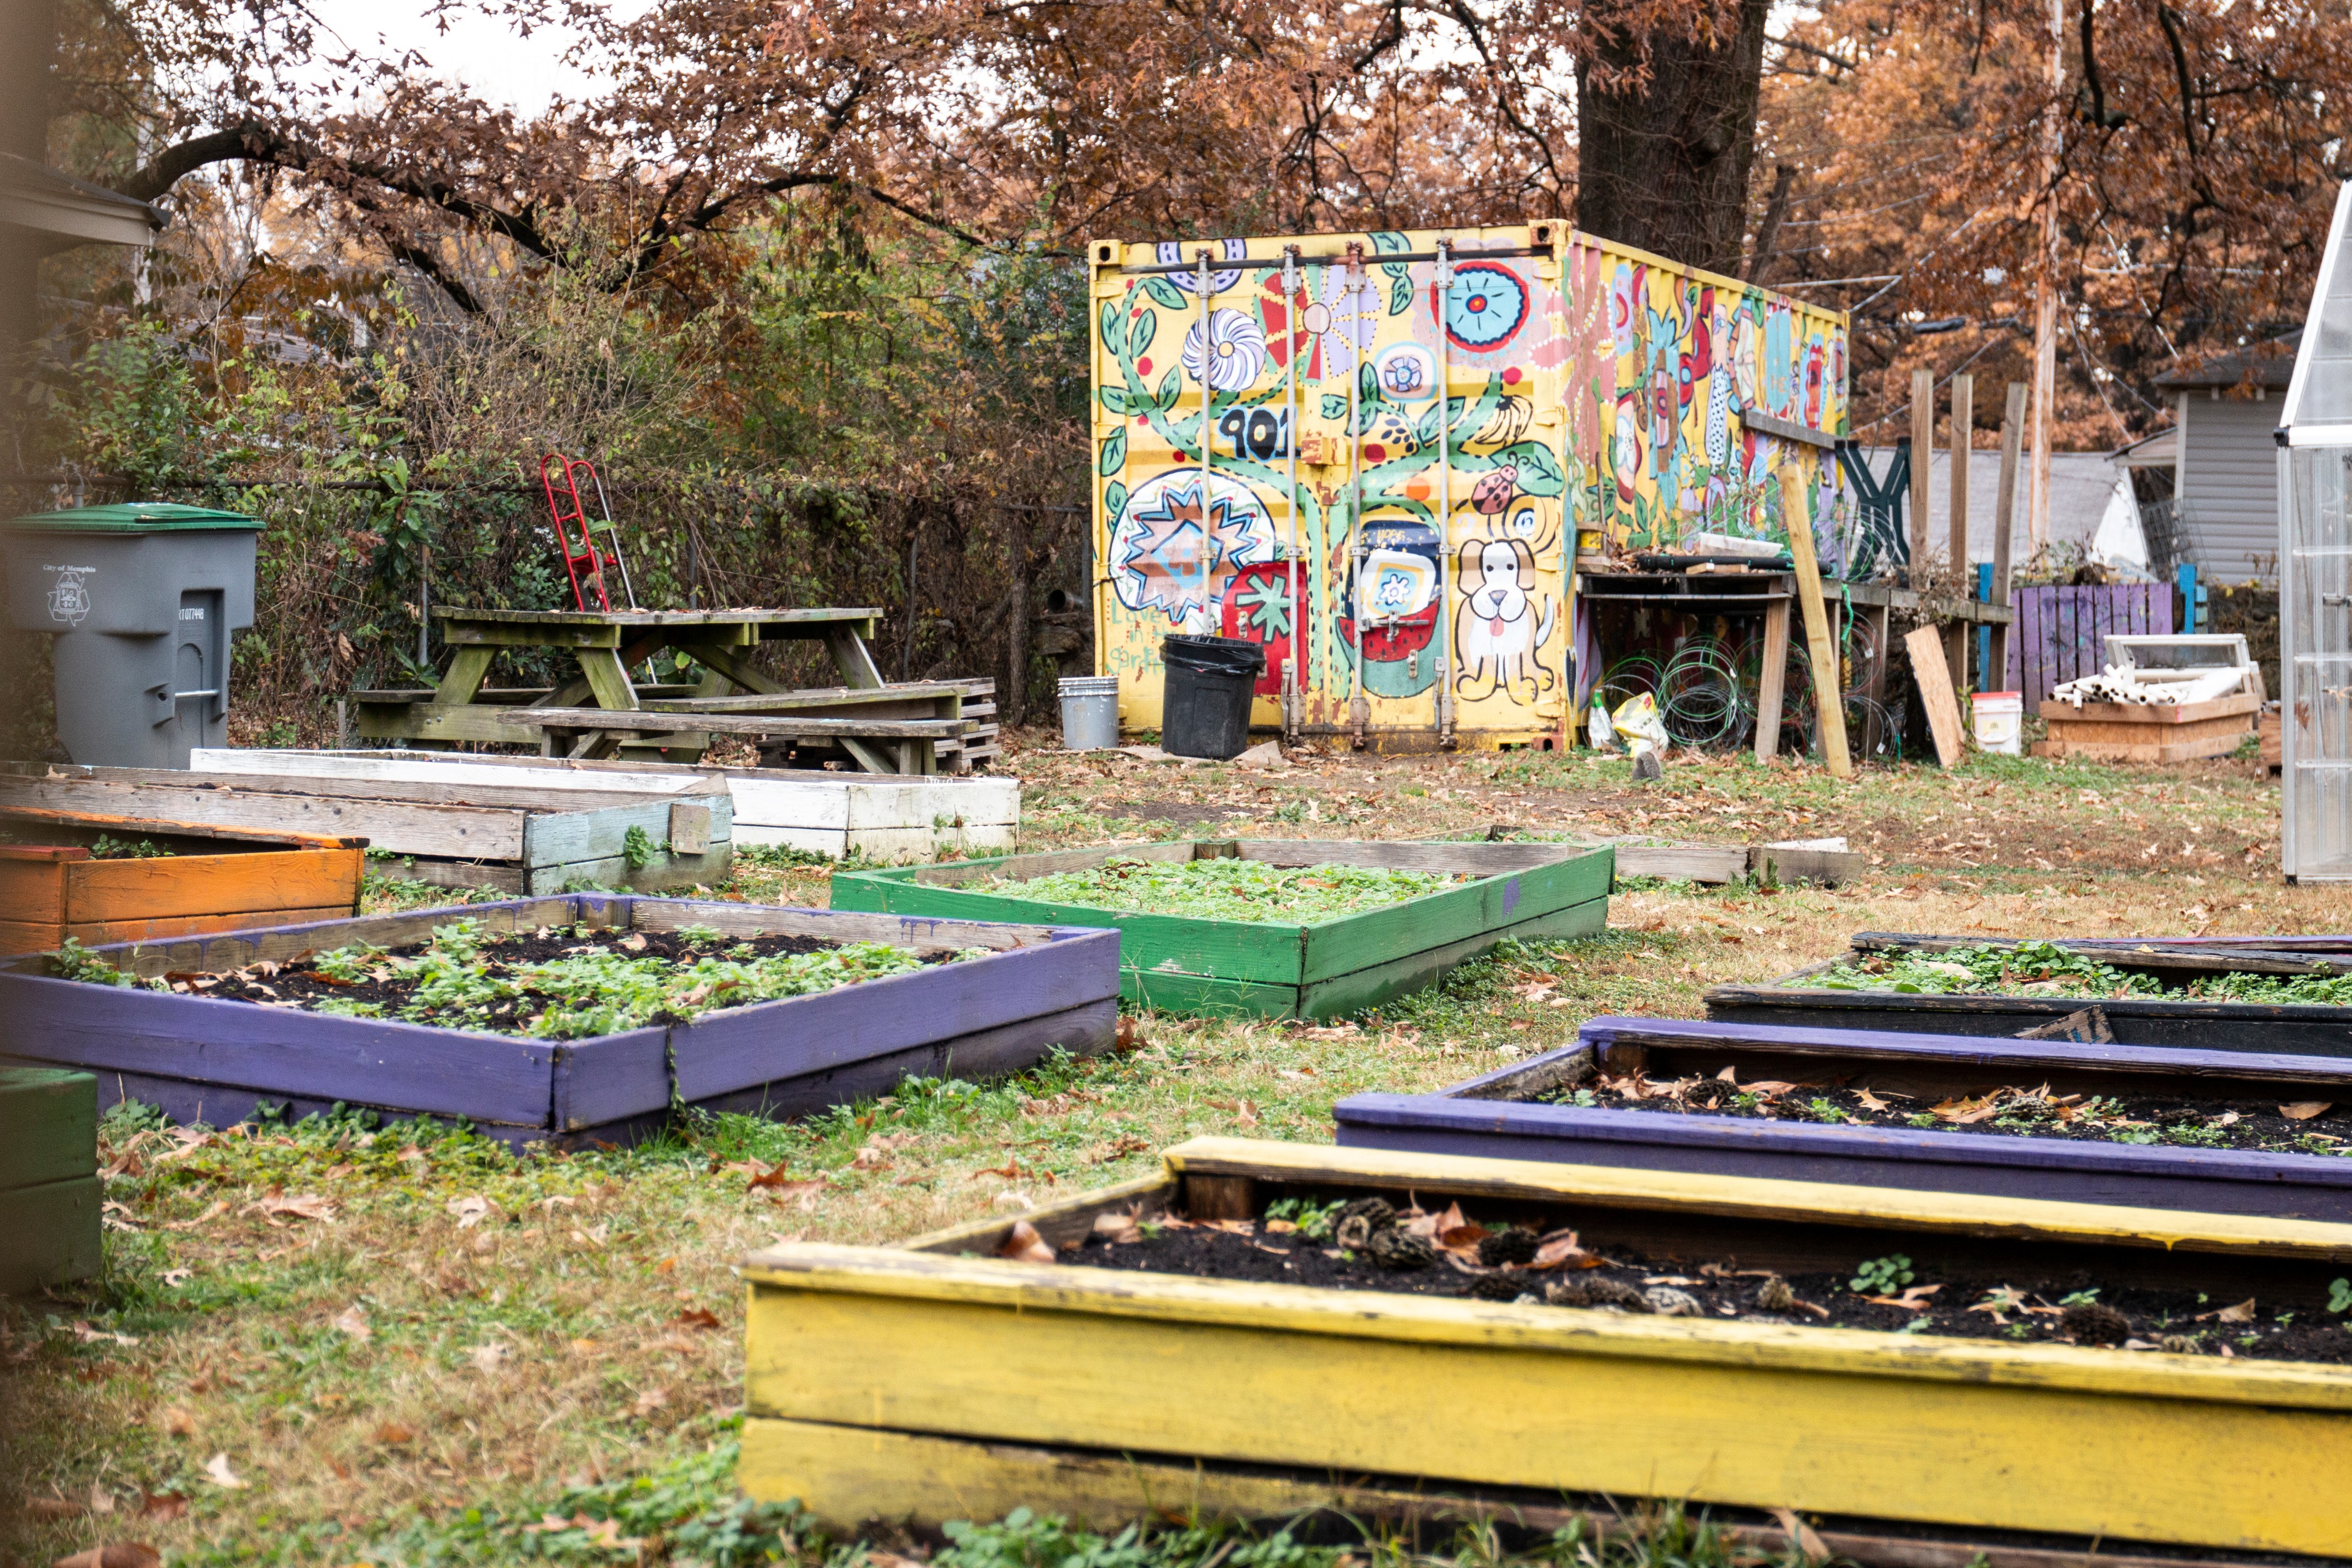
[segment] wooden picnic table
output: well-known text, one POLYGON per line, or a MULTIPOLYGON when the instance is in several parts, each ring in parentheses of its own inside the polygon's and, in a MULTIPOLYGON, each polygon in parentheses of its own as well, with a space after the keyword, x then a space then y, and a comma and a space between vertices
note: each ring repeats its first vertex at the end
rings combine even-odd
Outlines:
POLYGON ((428 747, 466 742, 527 743, 551 756, 694 761, 720 732, 841 752, 866 772, 936 773, 942 750, 958 757, 974 725, 963 710, 968 698, 993 694, 971 682, 887 683, 867 648, 880 612, 870 608, 758 609, 631 612, 530 612, 449 608, 433 612, 453 657, 436 687, 352 693, 359 737, 428 747), (835 687, 790 690, 756 668, 750 656, 762 642, 823 641, 844 684, 835 687), (570 654, 579 674, 548 689, 487 688, 484 684, 498 653, 529 648, 570 654), (698 686, 636 685, 629 672, 663 653, 683 653, 705 673, 698 686), (673 716, 706 720, 686 728, 673 716), (646 721, 631 724, 623 714, 644 714, 646 721))

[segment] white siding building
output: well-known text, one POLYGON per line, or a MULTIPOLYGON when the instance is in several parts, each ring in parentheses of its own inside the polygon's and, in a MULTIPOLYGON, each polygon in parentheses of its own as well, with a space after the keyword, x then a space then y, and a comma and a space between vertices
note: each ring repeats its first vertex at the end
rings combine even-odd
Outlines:
POLYGON ((2223 357, 2197 371, 2170 372, 2156 382, 2173 402, 2176 424, 2173 488, 2185 534, 2183 553, 2209 581, 2238 582, 2252 580, 2275 587, 2279 545, 2275 430, 2280 421, 2299 330, 2256 350, 2223 357))

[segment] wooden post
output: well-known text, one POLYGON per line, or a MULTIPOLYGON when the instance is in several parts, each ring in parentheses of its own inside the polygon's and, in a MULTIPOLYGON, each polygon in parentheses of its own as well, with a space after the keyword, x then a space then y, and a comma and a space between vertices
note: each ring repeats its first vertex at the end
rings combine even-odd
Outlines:
POLYGON ((1759 763, 1769 762, 1776 752, 1784 703, 1785 673, 1789 638, 1789 602, 1787 595, 1779 595, 1765 606, 1765 622, 1758 705, 1757 727, 1753 744, 1754 756, 1759 763))
MULTIPOLYGON (((1948 536, 1950 566, 1956 583, 1955 595, 1964 601, 1971 592, 1969 543, 1969 466, 1972 440, 1972 376, 1959 371, 1951 378, 1948 446, 1950 465, 1948 536)), ((1969 643, 1972 622, 1962 620, 1948 623, 1944 630, 1946 658, 1958 689, 1963 693, 1973 689, 1969 679, 1969 643)))
MULTIPOLYGON (((2010 382, 2007 389, 2001 436, 2000 475, 1995 509, 1991 602, 2004 606, 2010 604, 2015 492, 2028 389, 2024 383, 2010 382)), ((1997 687, 2006 682, 2011 626, 2005 624, 1991 627, 1989 685, 1997 687)))
POLYGON ((1921 626, 1906 635, 1906 644, 1940 764, 1948 768, 1958 765, 1964 756, 1964 739, 1961 721, 1937 632, 1932 626, 1921 626))
POLYGON ((1919 588, 1927 569, 1929 548, 1929 473, 1933 453, 1934 380, 1932 371, 1923 370, 1913 372, 1911 387, 1912 444, 1911 448, 1909 545, 1911 562, 1910 587, 1919 588))
POLYGON ((1843 689, 1836 650, 1832 642, 1818 570, 1809 509, 1805 504, 1803 476, 1793 464, 1784 462, 1780 471, 1784 497, 1784 510, 1799 606, 1803 617, 1814 685, 1816 711, 1825 763, 1833 778, 1849 779, 1853 773, 1843 710, 1843 689))

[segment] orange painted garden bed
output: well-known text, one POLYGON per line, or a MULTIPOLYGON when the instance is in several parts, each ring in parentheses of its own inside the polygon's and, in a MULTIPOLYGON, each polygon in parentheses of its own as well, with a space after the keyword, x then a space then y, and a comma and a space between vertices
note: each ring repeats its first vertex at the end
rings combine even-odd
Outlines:
POLYGON ((198 824, 32 809, 0 810, 0 954, 58 948, 69 936, 85 945, 145 940, 349 916, 355 912, 366 840, 215 828, 198 824))

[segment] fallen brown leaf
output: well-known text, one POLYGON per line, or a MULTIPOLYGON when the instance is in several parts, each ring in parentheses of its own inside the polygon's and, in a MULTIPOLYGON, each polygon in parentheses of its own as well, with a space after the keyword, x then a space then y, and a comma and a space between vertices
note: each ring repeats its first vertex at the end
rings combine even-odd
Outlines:
POLYGON ((1543 1270, 1567 1266, 1583 1269, 1601 1267, 1603 1260, 1580 1247, 1577 1231, 1571 1229, 1552 1232, 1540 1239, 1538 1252, 1528 1266, 1531 1270, 1543 1270))
POLYGON ((386 1422, 380 1425, 373 1435, 375 1442, 381 1445, 392 1447, 404 1446, 415 1441, 417 1435, 414 1429, 398 1422, 386 1422))
POLYGON ((228 1490, 243 1490, 251 1484, 235 1473, 225 1451, 212 1457, 204 1467, 204 1475, 215 1485, 228 1490))
POLYGON ((300 1194, 289 1196, 272 1194, 246 1206, 244 1212, 259 1214, 267 1223, 275 1227, 278 1217, 331 1223, 335 1219, 335 1212, 326 1198, 319 1195, 300 1194))
POLYGON ((2206 1314, 2200 1314, 2197 1321, 2214 1319, 2221 1322, 2237 1323, 2249 1322, 2254 1320, 2257 1304, 2256 1298, 2249 1298, 2243 1301, 2206 1314))
POLYGON ((674 1320, 678 1325, 693 1329, 713 1331, 720 1330, 724 1325, 716 1313, 707 1308, 698 1308, 680 1312, 674 1320))
POLYGON ((634 1413, 640 1416, 644 1416, 667 1406, 669 1401, 669 1393, 665 1387, 652 1387, 642 1392, 633 1403, 634 1413))
POLYGON ((170 1230, 188 1230, 201 1227, 226 1211, 229 1205, 224 1200, 216 1200, 197 1215, 188 1219, 166 1223, 160 1228, 170 1230))
POLYGON ((498 1211, 498 1206, 486 1197, 476 1195, 446 1200, 445 1210, 457 1221, 459 1229, 470 1229, 498 1211))
POLYGON ((160 1413, 158 1419, 160 1427, 169 1437, 186 1437, 194 1435, 196 1426, 194 1415, 184 1407, 175 1405, 167 1407, 160 1413))
POLYGON ((1815 1531, 1787 1507, 1778 1507, 1769 1511, 1788 1536, 1790 1543, 1810 1562, 1825 1561, 1831 1555, 1824 1542, 1815 1531))
POLYGON ((167 1522, 184 1517, 189 1510, 189 1500, 185 1494, 178 1491, 149 1493, 142 1490, 138 1512, 143 1517, 167 1522))
POLYGON ((56 1560, 53 1568, 160 1568, 163 1560, 156 1549, 147 1543, 136 1542, 113 1542, 56 1560))
POLYGON ((1028 1220, 1017 1220, 1013 1226, 996 1255, 1003 1259, 1037 1263, 1055 1262, 1055 1252, 1028 1220))
POLYGON ((2305 1101, 2278 1106, 2283 1117, 2294 1120, 2309 1120, 2317 1118, 2332 1109, 2333 1102, 2305 1101))
POLYGON ((814 1178, 795 1179, 787 1175, 787 1166, 782 1162, 762 1175, 752 1176, 747 1187, 747 1193, 764 1192, 778 1201, 795 1201, 803 1211, 813 1207, 815 1197, 825 1183, 822 1176, 814 1178))
POLYGON ((26 1501, 26 1512, 36 1521, 53 1521, 78 1517, 87 1511, 87 1505, 77 1500, 61 1497, 36 1497, 26 1501))
POLYGON ((1120 1017, 1117 1023, 1113 1049, 1119 1053, 1129 1053, 1144 1048, 1149 1042, 1143 1039, 1132 1017, 1120 1017))
POLYGON ((373 1332, 361 1307, 355 1304, 333 1320, 332 1326, 357 1342, 363 1343, 372 1339, 373 1332))

